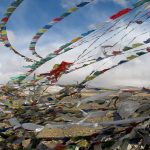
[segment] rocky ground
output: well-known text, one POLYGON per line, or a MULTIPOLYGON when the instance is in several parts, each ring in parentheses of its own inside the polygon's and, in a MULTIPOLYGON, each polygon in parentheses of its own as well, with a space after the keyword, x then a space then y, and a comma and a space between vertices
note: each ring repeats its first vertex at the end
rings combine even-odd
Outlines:
POLYGON ((5 96, 1 95, 0 100, 0 149, 3 150, 33 149, 38 150, 99 150, 116 149, 124 150, 129 149, 135 150, 146 149, 150 149, 150 130, 149 126, 150 112, 150 94, 141 92, 129 93, 119 93, 118 91, 108 92, 101 96, 102 93, 84 94, 79 100, 72 97, 67 97, 61 100, 55 100, 48 101, 46 96, 43 99, 37 103, 25 103, 25 99, 9 100, 5 96))

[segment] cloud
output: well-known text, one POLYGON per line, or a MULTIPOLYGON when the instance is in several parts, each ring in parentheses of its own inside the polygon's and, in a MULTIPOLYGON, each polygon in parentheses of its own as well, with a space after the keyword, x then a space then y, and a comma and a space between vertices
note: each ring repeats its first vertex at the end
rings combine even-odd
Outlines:
MULTIPOLYGON (((73 1, 69 0, 71 1, 65 0, 61 0, 61 6, 64 8, 68 8, 76 6, 75 5, 85 1, 91 1, 89 0, 79 0, 73 1)), ((91 3, 96 4, 97 2, 101 2, 106 3, 111 2, 111 1, 124 7, 126 7, 128 4, 129 3, 125 0, 106 0, 108 1, 104 0, 95 0, 91 3)))
MULTIPOLYGON (((0 84, 2 83, 6 83, 10 78, 11 77, 21 74, 25 73, 26 71, 27 70, 22 67, 28 65, 31 63, 27 63, 24 59, 19 56, 18 56, 13 52, 7 48, 1 43, 0 44, 0 49, 1 47, 0 55, 2 56, 0 60, 0 84)), ((28 46, 33 35, 33 33, 27 34, 29 33, 23 33, 19 35, 14 33, 13 31, 9 30, 8 33, 8 35, 10 42, 13 46, 15 48, 20 52, 25 55, 31 57, 31 51, 29 51, 28 46)), ((61 45, 65 43, 61 42, 63 41, 63 37, 59 37, 59 39, 57 34, 50 34, 52 39, 56 39, 60 42, 54 42, 50 40, 51 39, 47 40, 47 36, 43 38, 41 43, 36 47, 42 56, 46 56, 51 51, 53 51, 61 45), (49 40, 51 41, 50 43, 49 40)), ((45 72, 51 69, 52 67, 56 62, 56 61, 51 62, 53 63, 49 62, 44 65, 36 71, 36 72, 40 73, 45 71, 45 72)), ((57 60, 59 60, 58 58, 57 60)))
MULTIPOLYGON (((93 86, 102 87, 110 87, 124 85, 128 85, 128 84, 136 86, 141 86, 145 84, 147 85, 150 84, 149 82, 149 78, 150 72, 145 70, 147 70, 147 65, 144 64, 150 64, 148 57, 145 58, 147 59, 138 59, 138 61, 135 61, 123 66, 124 67, 120 67, 108 72, 89 83, 89 85, 93 86), (133 72, 132 68, 133 66, 134 70, 133 72)), ((26 70, 21 67, 26 64, 25 61, 20 58, 6 48, 5 48, 1 45, 0 44, 1 50, 1 55, 3 56, 0 61, 0 83, 3 83, 9 80, 9 78, 15 75, 25 72, 25 71, 26 70), (12 59, 7 59, 10 57, 12 59)), ((74 58, 82 52, 80 51, 85 49, 85 48, 84 44, 83 47, 79 47, 68 53, 66 53, 56 58, 52 61, 48 62, 37 70, 36 73, 41 73, 46 72, 52 69, 52 68, 55 63, 59 63, 64 60, 72 62, 76 59, 74 58)), ((60 83, 67 84, 72 83, 76 83, 76 81, 82 81, 86 76, 88 74, 95 68, 99 69, 98 68, 99 64, 94 64, 78 71, 72 73, 64 76, 61 78, 60 83)), ((30 54, 30 53, 27 48, 32 35, 27 34, 27 36, 24 32, 24 34, 18 38, 13 31, 9 31, 8 33, 10 41, 23 52, 28 55, 30 54)), ((38 45, 37 49, 41 50, 41 54, 45 55, 50 52, 48 51, 50 50, 54 51, 53 50, 63 44, 62 41, 63 41, 63 37, 62 36, 62 40, 58 40, 58 38, 56 34, 50 34, 54 39, 56 38, 57 40, 62 42, 48 42, 50 39, 48 41, 46 40, 47 36, 42 39, 46 42, 42 42, 38 45)), ((137 30, 129 37, 127 38, 133 38, 133 35, 142 33, 142 29, 141 28, 137 28, 137 30)), ((141 36, 138 40, 137 42, 143 41, 146 38, 141 36)), ((130 27, 126 30, 130 31, 130 27)))
MULTIPOLYGON (((88 82, 87 85, 90 87, 96 87, 101 88, 99 87, 108 88, 117 88, 127 86, 140 87, 147 86, 145 87, 150 87, 150 82, 149 78, 150 74, 150 71, 147 64, 150 64, 150 59, 149 61, 150 54, 146 54, 148 55, 143 56, 140 58, 136 59, 109 71, 99 76, 93 80, 88 82)), ((60 84, 70 84, 77 83, 78 80, 79 84, 84 78, 85 80, 86 75, 90 73, 92 70, 96 68, 97 69, 99 68, 100 70, 106 68, 104 67, 100 67, 102 63, 99 63, 99 66, 98 64, 89 66, 84 68, 79 71, 76 71, 69 74, 63 76, 59 81, 60 84)))
POLYGON ((9 78, 16 75, 21 73, 23 72, 22 65, 25 64, 25 60, 24 62, 21 58, 19 58, 11 52, 10 53, 9 55, 8 52, 9 54, 8 49, 4 48, 1 48, 1 53, 0 68, 0 85, 1 83, 5 83, 10 80, 9 79, 9 78))
MULTIPOLYGON (((78 4, 80 1, 81 3, 81 0, 71 1, 65 0, 61 0, 61 4, 62 8, 68 9, 69 8, 77 6, 75 5, 78 4)), ((82 0, 82 1, 83 1, 84 0, 82 0)))
MULTIPOLYGON (((69 8, 74 7, 78 4, 82 2, 85 2, 86 1, 86 2, 91 0, 78 0, 73 1, 69 0, 71 1, 65 0, 61 0, 61 6, 64 8, 69 8)), ((93 3, 95 3, 99 0, 94 0, 93 3)))
POLYGON ((150 87, 150 82, 149 78, 150 74, 150 70, 149 70, 147 65, 145 64, 150 64, 150 59, 149 61, 150 54, 145 55, 147 56, 141 56, 143 57, 134 60, 130 62, 112 70, 107 72, 101 76, 95 79, 94 81, 90 82, 91 87, 92 86, 99 87, 108 87, 106 88, 117 87, 129 86, 140 87, 144 87, 142 86, 150 87))
POLYGON ((113 0, 114 2, 122 6, 126 7, 128 4, 129 3, 125 0, 113 0))

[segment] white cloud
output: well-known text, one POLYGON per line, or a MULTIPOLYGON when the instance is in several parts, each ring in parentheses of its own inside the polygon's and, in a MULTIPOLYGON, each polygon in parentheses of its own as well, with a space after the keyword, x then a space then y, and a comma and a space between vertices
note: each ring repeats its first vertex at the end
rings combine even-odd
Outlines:
MULTIPOLYGON (((61 0, 61 6, 64 8, 69 8, 77 6, 76 5, 81 3, 82 2, 87 2, 92 0, 77 0, 73 1, 69 0, 71 1, 65 0, 61 0)), ((95 3, 99 0, 94 0, 93 3, 95 3)))
POLYGON ((114 2, 122 6, 126 7, 128 3, 126 0, 113 0, 114 2))
MULTIPOLYGON (((142 83, 147 85, 150 84, 149 82, 149 78, 150 72, 146 71, 148 65, 144 65, 150 63, 148 57, 145 58, 147 59, 140 59, 140 61, 135 61, 117 69, 112 70, 97 78, 94 81, 90 82, 91 85, 99 87, 104 87, 104 86, 108 87, 113 86, 126 85, 128 84, 138 86, 142 86, 141 82, 142 83), (134 67, 134 72, 133 70, 134 67)), ((6 48, 5 48, 1 45, 0 44, 1 49, 0 54, 2 56, 0 62, 0 83, 4 83, 4 82, 8 81, 9 77, 20 74, 21 73, 26 71, 21 66, 25 65, 25 61, 20 58, 6 48)), ((41 73, 49 71, 53 66, 55 63, 59 63, 64 60, 72 62, 78 54, 82 53, 80 52, 81 48, 83 51, 84 47, 85 46, 77 48, 70 53, 66 53, 63 55, 56 58, 49 62, 48 62, 37 70, 36 72, 41 73)), ((94 64, 79 71, 74 72, 70 74, 64 76, 60 81, 62 83, 70 83, 78 81, 82 81, 86 75, 90 73, 94 68, 98 68, 98 64, 94 64)), ((30 53, 27 49, 28 44, 32 36, 33 35, 27 35, 25 34, 19 38, 11 31, 9 31, 9 37, 11 41, 16 47, 20 47, 25 54, 30 54, 30 53)), ((36 48, 44 50, 45 49, 44 54, 45 56, 48 52, 49 54, 49 49, 53 50, 63 44, 61 43, 63 42, 57 43, 51 43, 53 44, 47 42, 47 43, 40 42, 42 43, 36 48)), ((137 35, 141 33, 142 32, 141 28, 138 28, 129 38, 136 34, 137 35)), ((142 41, 146 38, 144 37, 140 37, 139 41, 136 42, 138 42, 142 41)), ((53 36, 51 35, 54 39, 54 34, 53 36)), ((128 28, 129 32, 130 28, 128 28)))
MULTIPOLYGON (((75 5, 80 3, 84 1, 91 1, 89 0, 77 0, 73 1, 69 0, 70 1, 66 0, 61 0, 61 4, 63 8, 68 8, 76 6, 75 5)), ((106 3, 112 1, 124 7, 126 7, 128 4, 129 3, 125 0, 95 0, 91 3, 96 4, 97 2, 101 2, 106 3)))

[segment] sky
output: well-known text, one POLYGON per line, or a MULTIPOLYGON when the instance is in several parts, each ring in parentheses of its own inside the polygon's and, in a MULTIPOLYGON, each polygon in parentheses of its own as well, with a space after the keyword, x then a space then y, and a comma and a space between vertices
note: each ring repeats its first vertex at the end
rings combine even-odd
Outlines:
MULTIPOLYGON (((52 52, 57 48, 77 36, 87 31, 97 24, 107 20, 109 16, 126 7, 131 6, 132 3, 129 3, 129 0, 95 0, 94 2, 87 6, 74 13, 65 19, 61 22, 57 24, 45 34, 42 37, 39 41, 37 45, 37 50, 43 57, 52 52)), ((52 19, 58 16, 64 12, 69 8, 78 4, 83 0, 24 0, 24 2, 17 8, 15 12, 11 17, 7 25, 9 39, 14 47, 18 50, 23 54, 27 56, 31 56, 31 52, 29 50, 29 45, 32 38, 38 30, 38 29, 42 27, 52 19)), ((96 87, 104 87, 127 86, 150 86, 150 81, 149 77, 150 75, 150 71, 148 68, 150 62, 149 58, 149 54, 144 57, 113 70, 106 73, 89 83, 89 85, 96 87)), ((21 66, 25 66, 27 63, 21 58, 17 56, 7 48, 5 48, 0 42, 0 84, 5 83, 13 76, 25 72, 25 69, 21 66)), ((84 69, 80 71, 74 72, 65 76, 61 78, 59 82, 63 84, 66 84, 82 80, 92 69, 96 67, 98 68, 98 64, 95 64, 84 69)), ((66 54, 51 61, 47 63, 38 69, 37 72, 41 72, 48 71, 52 68, 54 64, 63 61, 61 60, 72 61, 76 57, 79 51, 75 51, 71 54, 66 54)), ((0 18, 1 18, 12 1, 13 0, 0 0, 0 18)))

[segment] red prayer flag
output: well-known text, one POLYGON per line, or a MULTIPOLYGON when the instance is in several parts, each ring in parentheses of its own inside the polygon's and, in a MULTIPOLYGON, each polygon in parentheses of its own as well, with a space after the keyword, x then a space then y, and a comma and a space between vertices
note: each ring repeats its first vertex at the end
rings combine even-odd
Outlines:
POLYGON ((62 49, 59 49, 53 52, 56 54, 58 54, 61 50, 62 49))
POLYGON ((40 37, 41 36, 37 35, 32 38, 34 39, 39 39, 40 37))
POLYGON ((149 52, 150 52, 150 48, 149 46, 146 50, 149 52))
POLYGON ((112 54, 114 55, 118 55, 122 53, 121 51, 113 51, 112 54))
POLYGON ((128 8, 124 9, 115 14, 110 17, 110 19, 113 19, 114 20, 126 14, 132 10, 131 8, 128 8))
POLYGON ((5 23, 7 22, 9 18, 7 17, 6 17, 1 20, 1 21, 5 23))
POLYGON ((54 22, 58 22, 62 20, 62 18, 54 18, 53 20, 54 22))

